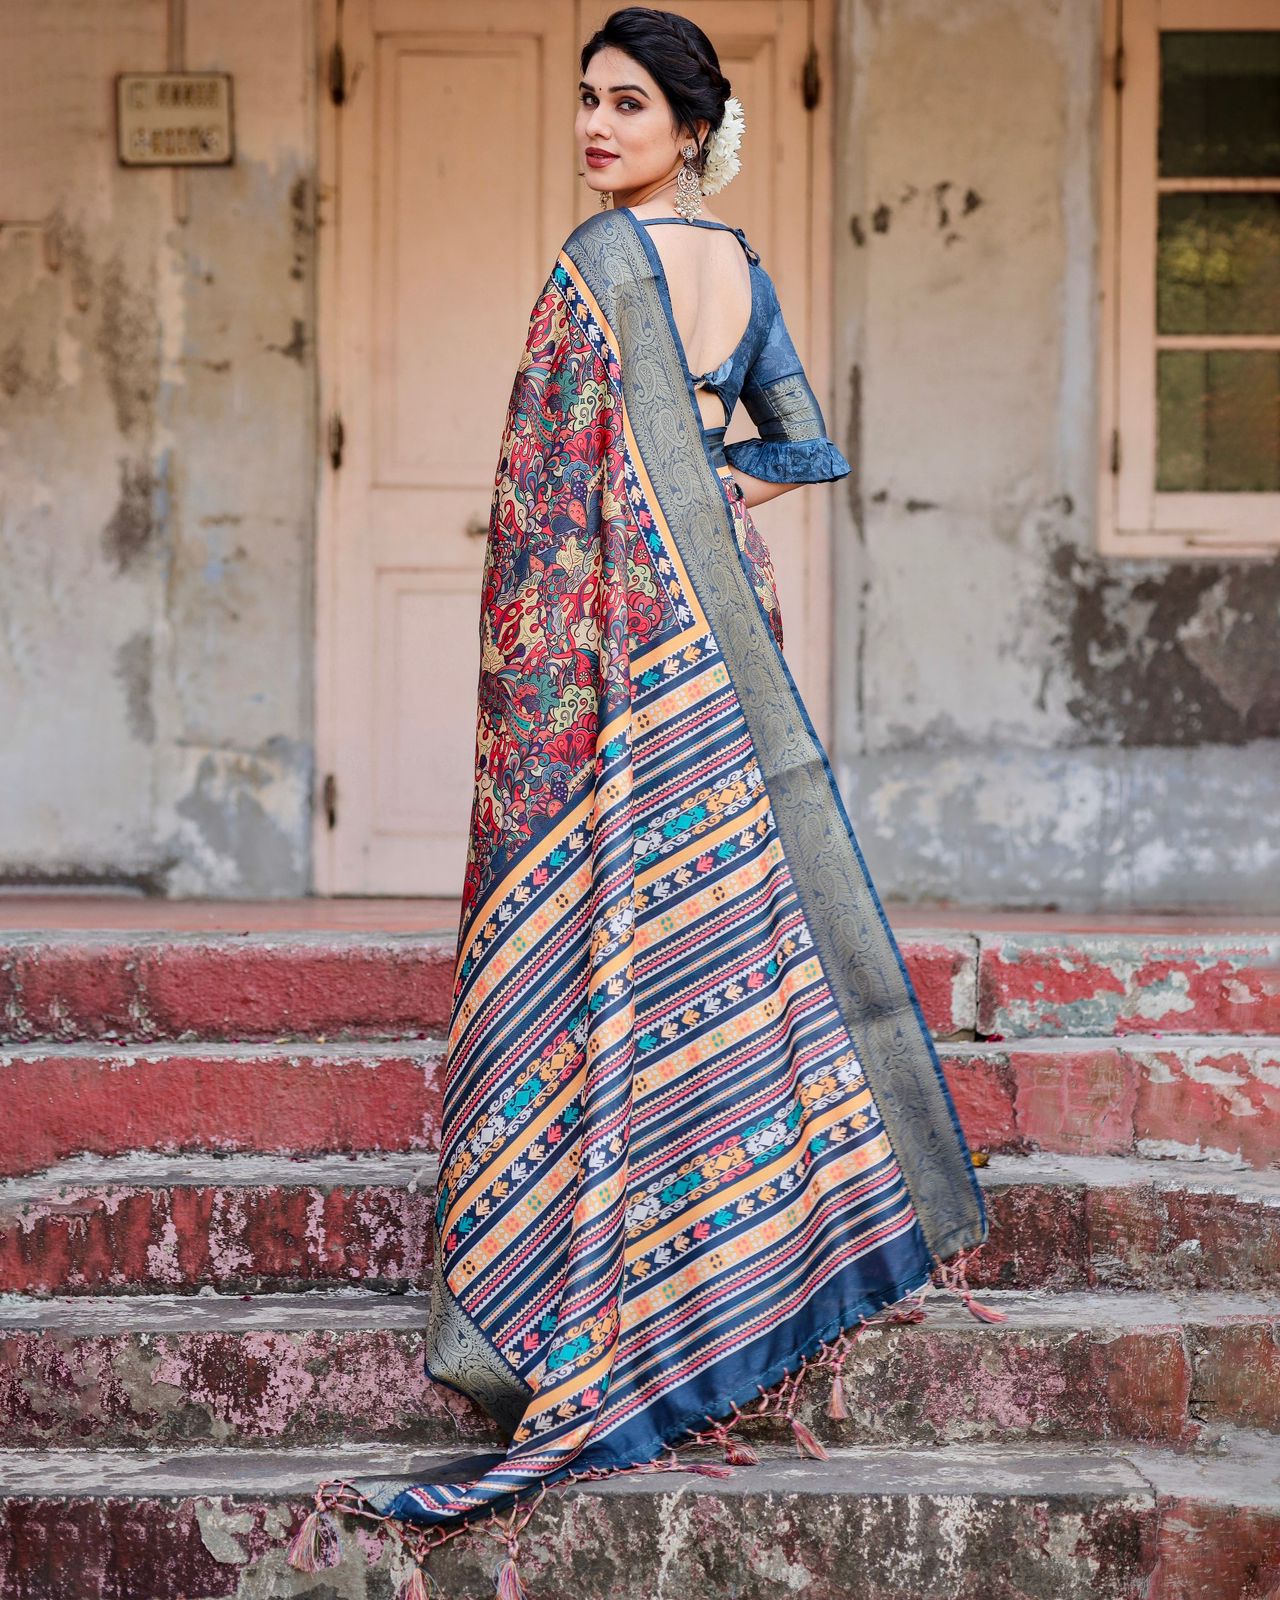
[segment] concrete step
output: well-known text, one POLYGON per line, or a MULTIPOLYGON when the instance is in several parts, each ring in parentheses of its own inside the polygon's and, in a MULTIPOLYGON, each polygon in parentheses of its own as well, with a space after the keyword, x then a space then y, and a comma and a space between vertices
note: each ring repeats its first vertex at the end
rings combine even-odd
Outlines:
MULTIPOLYGON (((186 934, 0 934, 0 1039, 8 1042, 98 1040, 123 1042, 189 1038, 210 1041, 334 1038, 397 1038, 447 1031, 456 930, 436 934, 262 934, 241 936, 186 934)), ((977 943, 970 935, 912 934, 903 947, 929 1026, 940 1036, 973 1035, 977 990, 977 943)))
MULTIPOLYGON (((447 1027, 456 929, 433 934, 303 933, 0 933, 0 1038, 14 1043, 85 1038, 131 1042, 189 1037, 210 1040, 407 1037, 447 1027)), ((1183 1034, 1280 1035, 1280 934, 1021 933, 903 930, 900 946, 932 1030, 939 1037, 1026 1038, 1047 1035, 1183 1034)))
POLYGON ((1214 1160, 1262 1168, 1280 1166, 1280 1037, 1237 1038, 1169 1034, 1156 1038, 1039 1038, 1004 1042, 953 1043, 939 1046, 944 1068, 967 1139, 973 1148, 1014 1153, 1037 1150, 1054 1153, 1214 1160))
MULTIPOLYGON (((297 1446, 382 1440, 437 1447, 468 1441, 496 1448, 500 1437, 482 1410, 424 1375, 422 1361, 427 1298, 351 1291, 253 1297, 187 1296, 0 1302, 0 1408, 8 1446, 297 1446)), ((1172 1295, 1090 1291, 1058 1295, 990 1290, 984 1301, 1006 1313, 1006 1323, 980 1323, 951 1297, 927 1296, 925 1321, 905 1326, 876 1319, 863 1330, 843 1371, 849 1419, 828 1419, 829 1379, 815 1372, 802 1385, 801 1417, 825 1443, 898 1445, 1129 1438, 1168 1444, 1190 1444, 1211 1424, 1223 1422, 1280 1432, 1280 1292, 1268 1296, 1194 1292, 1172 1295)), ((746 1425, 752 1443, 789 1441, 774 1418, 746 1425)))
MULTIPOLYGON (((959 1445, 920 1449, 848 1446, 821 1463, 780 1450, 720 1481, 678 1472, 616 1477, 553 1489, 534 1510, 520 1541, 520 1573, 534 1598, 560 1593, 576 1600, 774 1600, 781 1591, 827 1600, 1164 1600, 1262 1600, 1280 1581, 1280 1440, 1225 1428, 1210 1450, 1187 1454, 1149 1446, 959 1445)), ((308 1577, 287 1568, 283 1546, 320 1478, 446 1479, 459 1471, 458 1457, 383 1444, 312 1452, 0 1451, 0 1600, 177 1600, 181 1597, 343 1596, 343 1600, 385 1600, 407 1571, 372 1525, 343 1521, 343 1565, 308 1577)), ((491 1595, 502 1547, 481 1537, 453 1540, 431 1557, 431 1571, 447 1596, 491 1595)))
POLYGON ((447 1030, 456 930, 431 934, 386 935, 293 933, 232 935, 83 933, 0 935, 0 1010, 6 1041, 95 1039, 129 1041, 166 1039, 267 1040, 279 1037, 406 1037, 447 1030))
POLYGON ((1182 1288, 1268 1290, 1280 1283, 1280 1171, 1246 1171, 1226 1163, 1035 1154, 1026 1156, 995 1155, 979 1173, 990 1203, 991 1233, 967 1271, 970 1285, 1065 1290, 1089 1287, 1155 1290, 1182 1288))
MULTIPOLYGON (((447 1028, 456 928, 432 934, 304 933, 0 933, 0 1010, 9 1042, 91 1039, 126 1042, 189 1038, 209 1040, 406 1037, 447 1028)), ((1240 1036, 1280 1034, 1280 937, 1265 934, 959 933, 904 930, 900 943, 930 1025, 939 1038, 1186 1033, 1240 1036)))
POLYGON ((438 1035, 419 1041, 279 1045, 214 1043, 111 1046, 100 1043, 0 1047, 0 1097, 5 1107, 6 1137, 0 1151, 0 1178, 37 1172, 69 1156, 119 1156, 135 1152, 304 1155, 428 1151, 439 1147, 444 1039, 438 1035))
POLYGON ((437 1165, 435 1155, 383 1155, 354 1158, 335 1156, 302 1161, 267 1156, 78 1158, 59 1163, 40 1174, 0 1182, 0 1294, 159 1293, 200 1289, 231 1292, 353 1285, 396 1291, 430 1283, 429 1223, 437 1165))
MULTIPOLYGON (((74 1158, 31 1176, 0 1182, 0 1294, 166 1293, 208 1287, 222 1292, 276 1291, 357 1285, 385 1290, 424 1288, 430 1282, 429 1223, 436 1168, 434 1156, 377 1155, 293 1161, 275 1156, 74 1158)), ((969 1268, 970 1284, 1065 1291, 1100 1286, 1154 1290, 1181 1287, 1265 1292, 1280 1284, 1280 1171, 1255 1172, 1220 1163, 1038 1155, 996 1155, 978 1172, 990 1200, 992 1234, 969 1268)))
POLYGON ((1273 934, 1197 936, 1130 934, 986 934, 981 935, 977 1032, 982 1038, 1014 1038, 1053 1035, 1159 1034, 1165 1032, 1238 1035, 1280 1034, 1280 938, 1273 934))
MULTIPOLYGON (((419 1041, 277 1044, 34 1044, 0 1047, 0 1091, 6 1110, 7 1135, 0 1153, 0 1177, 32 1173, 76 1154, 115 1156, 134 1152, 298 1155, 427 1151, 439 1145, 444 1040, 438 1035, 419 1041)), ((953 1042, 938 1048, 966 1135, 974 1148, 1015 1153, 1111 1154, 1230 1161, 1255 1167, 1280 1166, 1280 1037, 1230 1040, 1209 1036, 1167 1036, 1160 1039, 1033 1039, 1010 1044, 953 1042)))

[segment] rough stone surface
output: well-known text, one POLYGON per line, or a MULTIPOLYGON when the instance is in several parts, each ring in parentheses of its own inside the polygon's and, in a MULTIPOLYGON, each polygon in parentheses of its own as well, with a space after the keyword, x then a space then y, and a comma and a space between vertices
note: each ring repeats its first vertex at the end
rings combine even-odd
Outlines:
POLYGON ((978 939, 967 935, 915 933, 900 938, 904 959, 927 1021, 935 1036, 942 1038, 972 1036, 976 1023, 978 939))
MULTIPOLYGON (((1271 993, 1255 940, 1182 941, 1154 968, 1150 938, 1056 941, 1074 957, 1066 978, 1027 936, 921 934, 904 941, 970 1142, 993 1153, 978 1173, 990 1206, 991 1238, 969 1263, 969 1283, 1008 1320, 986 1324, 939 1291, 921 1323, 865 1327, 844 1366, 848 1420, 828 1419, 829 1375, 808 1375, 797 1412, 833 1453, 826 1464, 802 1460, 775 1420, 746 1425, 763 1463, 721 1483, 672 1473, 624 1478, 547 1497, 521 1543, 529 1591, 621 1600, 797 1594, 816 1600, 1226 1600, 1275 1600, 1280 1504, 1280 1172, 1276 1164, 1277 1037, 1249 1029, 1271 993), (1161 1021, 1182 994, 1192 1034, 1130 1026, 1133 1016, 1161 1021)), ((442 1039, 413 1025, 427 991, 438 1021, 447 1008, 448 937, 9 940, 6 1027, 29 1042, 0 1049, 0 1086, 13 1127, 0 1202, 0 1418, 0 1600, 391 1599, 407 1571, 374 1533, 352 1534, 343 1566, 307 1577, 286 1567, 283 1548, 316 1480, 339 1473, 458 1476, 457 1453, 498 1447, 490 1419, 422 1371, 442 1039)), ((434 1565, 447 1596, 491 1596, 497 1546, 451 1544, 434 1565)))
MULTIPOLYGON (((200 935, 8 934, 0 944, 0 1026, 9 1042, 99 1040, 118 1043, 192 1037, 209 1040, 401 1037, 447 1029, 455 939, 439 935, 261 934, 237 937, 200 935)), ((1280 937, 1258 934, 1193 938, 1144 934, 1017 934, 947 935, 912 932, 899 941, 933 1032, 945 1040, 977 1034, 987 1041, 1039 1037, 1207 1035, 1264 1036, 1280 1034, 1280 937)))
MULTIPOLYGON (((1275 1440, 1224 1428, 1209 1451, 1191 1457, 1135 1446, 970 1445, 924 1450, 841 1448, 825 1463, 767 1450, 760 1464, 717 1483, 683 1474, 631 1475, 552 1491, 536 1510, 521 1540, 521 1573, 533 1593, 565 1593, 588 1600, 670 1600, 693 1593, 759 1600, 789 1591, 813 1600, 953 1600, 959 1595, 1007 1600, 1131 1600, 1139 1591, 1207 1598, 1254 1591, 1176 1588, 1190 1561, 1200 1575, 1261 1572, 1273 1557, 1280 1520, 1280 1451, 1275 1440)), ((0 1596, 10 1600, 62 1600, 74 1593, 114 1600, 287 1596, 388 1600, 393 1558, 377 1537, 346 1537, 344 1565, 308 1578, 284 1566, 282 1545, 319 1477, 446 1478, 461 1469, 456 1457, 370 1446, 333 1453, 218 1452, 217 1456, 118 1452, 0 1451, 0 1596)), ((490 1594, 499 1552, 486 1540, 452 1542, 430 1564, 448 1596, 490 1594)))
POLYGON ((991 1234, 969 1266, 969 1283, 1008 1287, 1161 1289, 1180 1288, 1268 1289, 1280 1282, 1280 1175, 1202 1162, 1124 1160, 1120 1158, 995 1155, 979 1173, 990 1203, 991 1234))
MULTIPOLYGON (((79 1154, 122 1155, 137 1151, 204 1154, 429 1151, 439 1144, 442 1042, 438 1038, 400 1043, 265 1045, 38 1045, 0 1047, 0 1088, 6 1104, 8 1136, 0 1152, 0 1176, 19 1176, 79 1154)), ((1026 1040, 1015 1044, 943 1043, 939 1050, 966 1136, 975 1149, 1015 1153, 1110 1154, 1224 1161, 1261 1168, 1280 1165, 1280 1040, 1169 1036, 1153 1041, 1126 1039, 1026 1040)))
MULTIPOLYGON (((448 1027, 456 933, 435 935, 285 934, 233 937, 188 935, 0 935, 0 1037, 11 1042, 97 1040, 121 1042, 189 1038, 241 1041, 285 1037, 394 1038, 442 1032, 448 1027)), ((976 1007, 977 947, 969 936, 938 934, 903 938, 903 959, 918 982, 927 1023, 941 1037, 973 1033, 976 1007)))
POLYGON ((1155 1488, 1159 1513, 1148 1594, 1154 1600, 1271 1600, 1280 1590, 1280 1480, 1269 1443, 1256 1433, 1226 1429, 1205 1449, 1194 1452, 1166 1452, 1139 1445, 1126 1450, 1126 1457, 1155 1488))
MULTIPOLYGON (((71 1159, 40 1175, 0 1182, 0 1291, 25 1294, 162 1293, 205 1286, 221 1290, 276 1290, 357 1284, 400 1289, 426 1286, 430 1273, 429 1240, 435 1157, 382 1155, 296 1161, 277 1157, 71 1159)), ((1268 1289, 1280 1281, 1280 1174, 1209 1163, 1093 1157, 996 1155, 978 1172, 991 1204, 991 1235, 970 1265, 970 1282, 1007 1288, 1268 1289)))

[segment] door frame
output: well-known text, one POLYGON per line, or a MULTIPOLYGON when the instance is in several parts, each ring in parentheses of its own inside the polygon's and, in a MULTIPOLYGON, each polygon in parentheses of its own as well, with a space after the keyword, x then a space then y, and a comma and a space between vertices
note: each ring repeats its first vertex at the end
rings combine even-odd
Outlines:
POLYGON ((329 79, 331 54, 340 34, 341 0, 315 0, 316 13, 313 100, 315 111, 315 226, 316 326, 315 507, 313 680, 314 748, 311 842, 311 893, 335 896, 336 844, 328 819, 327 785, 336 768, 335 696, 333 678, 336 656, 331 644, 336 624, 334 597, 338 533, 336 476, 329 459, 328 420, 340 407, 338 306, 340 302, 338 231, 340 220, 340 109, 333 104, 329 79))
MULTIPOLYGON (((329 459, 328 418, 341 411, 338 310, 340 297, 338 232, 341 222, 340 108, 332 103, 328 70, 334 43, 339 39, 343 0, 314 0, 313 123, 315 146, 315 259, 316 395, 314 471, 313 726, 314 753, 311 840, 311 894, 332 897, 363 892, 335 889, 337 870, 335 838, 328 822, 331 774, 336 774, 336 804, 341 805, 341 776, 337 767, 335 652, 331 645, 336 625, 335 591, 339 534, 336 476, 329 459)), ((806 370, 828 420, 837 414, 832 386, 834 322, 834 139, 837 68, 834 0, 808 0, 812 6, 813 40, 817 47, 821 85, 818 104, 810 116, 810 191, 807 217, 810 319, 806 370)), ((807 708, 823 743, 828 745, 833 721, 834 624, 833 533, 836 511, 833 496, 810 508, 813 557, 809 565, 807 607, 812 626, 817 629, 816 655, 827 664, 822 681, 811 688, 807 708)), ((761 0, 781 7, 807 0, 761 0)), ((797 66, 794 93, 802 93, 797 66)))

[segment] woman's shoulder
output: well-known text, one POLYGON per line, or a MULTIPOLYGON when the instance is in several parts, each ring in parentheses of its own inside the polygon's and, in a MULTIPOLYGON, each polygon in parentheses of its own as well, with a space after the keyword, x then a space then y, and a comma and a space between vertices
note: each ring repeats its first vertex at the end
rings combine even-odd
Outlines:
POLYGON ((576 253, 584 250, 598 253, 618 244, 621 230, 627 229, 628 221, 620 210, 610 209, 594 212, 574 227, 561 246, 561 252, 576 258, 576 253))
POLYGON ((718 213, 712 210, 704 204, 699 214, 701 219, 705 221, 715 223, 725 227, 732 227, 733 225, 725 218, 718 213))
MULTIPOLYGON (((636 223, 670 218, 671 214, 668 208, 650 202, 637 207, 619 208, 612 207, 594 212, 576 226, 568 238, 588 236, 597 231, 608 233, 623 216, 636 223)), ((699 216, 699 220, 738 232, 728 220, 704 207, 699 216)))
MULTIPOLYGON (((634 207, 627 208, 637 221, 671 218, 671 207, 664 201, 653 200, 644 202, 634 207)), ((704 204, 699 213, 699 220, 727 227, 733 226, 727 220, 704 204)), ((607 211, 600 214, 608 215, 607 211)))

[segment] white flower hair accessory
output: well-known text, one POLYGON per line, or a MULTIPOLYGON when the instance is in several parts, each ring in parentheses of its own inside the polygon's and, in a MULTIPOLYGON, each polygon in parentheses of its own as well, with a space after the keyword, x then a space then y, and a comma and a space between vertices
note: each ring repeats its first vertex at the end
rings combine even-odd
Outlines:
POLYGON ((740 172, 740 163, 737 152, 745 126, 743 107, 735 95, 726 100, 723 118, 718 128, 707 143, 703 170, 700 181, 701 191, 707 195, 715 195, 740 172))

